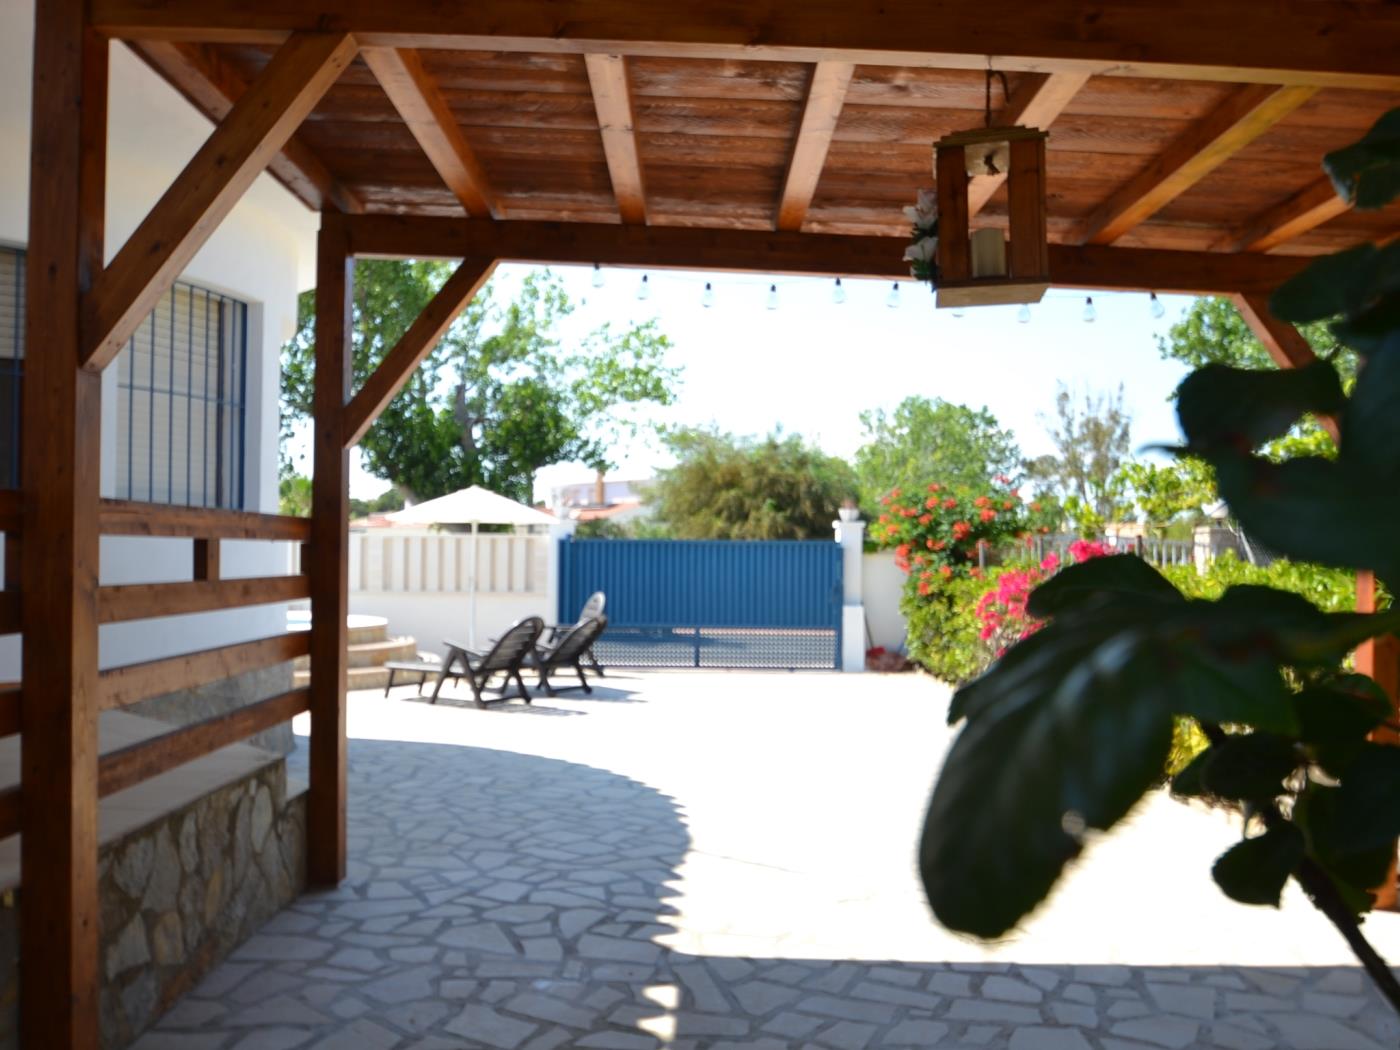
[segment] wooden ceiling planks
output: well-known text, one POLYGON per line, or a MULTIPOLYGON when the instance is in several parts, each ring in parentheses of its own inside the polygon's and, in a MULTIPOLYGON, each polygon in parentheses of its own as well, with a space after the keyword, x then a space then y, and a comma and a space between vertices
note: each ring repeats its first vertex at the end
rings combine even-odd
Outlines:
MULTIPOLYGON (((921 187, 932 186, 930 143, 948 133, 984 123, 985 69, 835 63, 845 82, 839 105, 824 91, 820 108, 809 104, 816 64, 732 56, 716 58, 629 54, 624 63, 631 106, 630 159, 621 171, 629 219, 663 225, 798 229, 885 234, 905 228, 901 210, 921 187)), ((502 213, 514 218, 617 222, 621 218, 618 161, 610 166, 603 127, 626 129, 627 119, 601 119, 584 52, 430 48, 419 52, 421 65, 474 155, 502 213)), ((1137 227, 1118 232, 1123 245, 1265 251, 1310 252, 1344 240, 1374 238, 1395 224, 1390 215, 1343 224, 1316 187, 1321 155, 1359 136, 1400 94, 1335 87, 1317 91, 1289 91, 1287 114, 1272 113, 1251 138, 1131 216, 1137 227), (1284 205, 1304 208, 1298 219, 1284 205)), ((1010 71, 1004 120, 1029 115, 1052 126, 1047 161, 1050 240, 1073 244, 1167 154, 1246 92, 1276 100, 1276 90, 1217 81, 1010 71)), ((453 214, 454 197, 367 66, 357 61, 323 99, 298 135, 304 154, 324 166, 324 177, 373 212, 453 214)), ((265 44, 201 45, 253 77, 270 50, 265 44)), ((985 222, 1004 223, 1004 194, 976 187, 985 222)))

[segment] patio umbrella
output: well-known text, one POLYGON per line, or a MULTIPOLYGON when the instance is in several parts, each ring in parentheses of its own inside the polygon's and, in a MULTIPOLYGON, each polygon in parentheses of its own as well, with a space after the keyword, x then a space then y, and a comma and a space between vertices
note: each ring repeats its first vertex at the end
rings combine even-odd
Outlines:
POLYGON ((469 583, 470 618, 468 644, 474 649, 476 645, 477 593, 476 565, 479 526, 483 524, 521 526, 557 524, 555 517, 478 486, 469 487, 386 515, 396 525, 469 525, 471 529, 471 545, 469 583))

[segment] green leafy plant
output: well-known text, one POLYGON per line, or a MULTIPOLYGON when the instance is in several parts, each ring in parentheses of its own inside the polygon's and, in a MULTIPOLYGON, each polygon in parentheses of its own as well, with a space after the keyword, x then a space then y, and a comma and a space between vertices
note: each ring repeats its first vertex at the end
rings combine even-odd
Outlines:
MULTIPOLYGON (((1197 721, 1210 744, 1172 781, 1175 792, 1231 806, 1243 814, 1242 839, 1216 862, 1212 874, 1224 893, 1242 903, 1276 905, 1290 877, 1339 930, 1382 992, 1400 1011, 1400 984, 1360 930, 1400 835, 1400 749, 1371 742, 1370 733, 1393 720, 1390 701, 1373 681, 1346 672, 1344 662, 1356 644, 1400 628, 1400 612, 1328 612, 1298 594, 1242 581, 1212 599, 1188 597, 1147 563, 1127 555, 1097 558, 1063 570, 1032 593, 1026 611, 1049 621, 953 696, 949 721, 964 722, 932 794, 921 844, 921 871, 932 909, 948 927, 985 937, 1001 936, 1045 898, 1066 864, 1082 850, 1087 829, 1110 829, 1156 781, 1172 742, 1173 719, 1186 716, 1197 721)), ((1383 248, 1367 245, 1316 261, 1274 295, 1273 314, 1295 324, 1321 322, 1363 362, 1349 395, 1331 360, 1280 373, 1209 364, 1187 377, 1177 393, 1186 453, 1208 463, 1233 514, 1258 541, 1291 559, 1351 570, 1370 570, 1394 592, 1400 574, 1400 241, 1383 248), (1257 451, 1310 413, 1335 419, 1341 435, 1337 455, 1271 460, 1257 451)), ((1391 113, 1359 144, 1327 158, 1339 191, 1359 206, 1377 206, 1400 193, 1400 115, 1391 113)))

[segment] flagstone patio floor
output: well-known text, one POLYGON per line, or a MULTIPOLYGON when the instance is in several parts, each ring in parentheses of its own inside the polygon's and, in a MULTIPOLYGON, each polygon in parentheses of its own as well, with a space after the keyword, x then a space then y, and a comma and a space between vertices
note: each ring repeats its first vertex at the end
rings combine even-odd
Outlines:
MULTIPOLYGON (((887 1047, 1004 1047, 1013 1050, 1146 1050, 1152 1048, 1375 1050, 1400 1044, 1400 1024, 1357 969, 1337 933, 1294 891, 1279 912, 1228 903, 1210 882, 1209 863, 1237 834, 1224 819, 1156 795, 1092 849, 1049 904, 1015 937, 994 945, 971 944, 934 925, 921 898, 912 860, 925 797, 949 740, 945 690, 923 676, 695 672, 613 673, 594 692, 480 711, 457 694, 432 707, 407 688, 350 697, 350 872, 338 889, 306 893, 205 978, 135 1045, 140 1050, 498 1050, 718 1048, 862 1050, 887 1047)), ((1384 955, 1400 959, 1400 916, 1380 914, 1365 925, 1384 955)), ((304 737, 292 765, 305 764, 304 737)))

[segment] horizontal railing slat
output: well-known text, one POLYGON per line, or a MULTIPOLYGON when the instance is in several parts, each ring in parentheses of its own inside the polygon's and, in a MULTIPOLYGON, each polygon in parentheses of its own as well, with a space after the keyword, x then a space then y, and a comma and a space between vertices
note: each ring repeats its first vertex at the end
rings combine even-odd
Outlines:
POLYGON ((104 535, 238 539, 307 542, 310 538, 310 519, 282 515, 104 499, 101 503, 100 528, 104 535))
POLYGON ((13 786, 0 792, 0 838, 4 838, 17 833, 21 830, 21 792, 19 786, 13 786))
POLYGON ((11 688, 0 691, 0 737, 10 736, 20 732, 22 715, 21 702, 21 691, 17 688, 11 688))
POLYGON ((168 583, 105 586, 99 589, 99 623, 107 623, 163 616, 177 615, 310 598, 310 584, 308 576, 298 575, 168 583))
POLYGON ((258 640, 199 651, 107 670, 101 673, 99 684, 99 704, 103 709, 118 708, 168 693, 191 688, 216 680, 225 679, 309 655, 310 632, 298 631, 258 640))
POLYGON ((23 507, 21 490, 15 489, 0 489, 0 531, 7 533, 18 533, 22 523, 23 507))
POLYGON ((20 591, 7 589, 0 592, 0 634, 7 634, 18 633, 21 629, 21 608, 20 591))
POLYGON ((137 784, 286 721, 309 709, 309 689, 303 688, 288 692, 117 750, 103 756, 99 762, 98 796, 104 797, 137 784))

